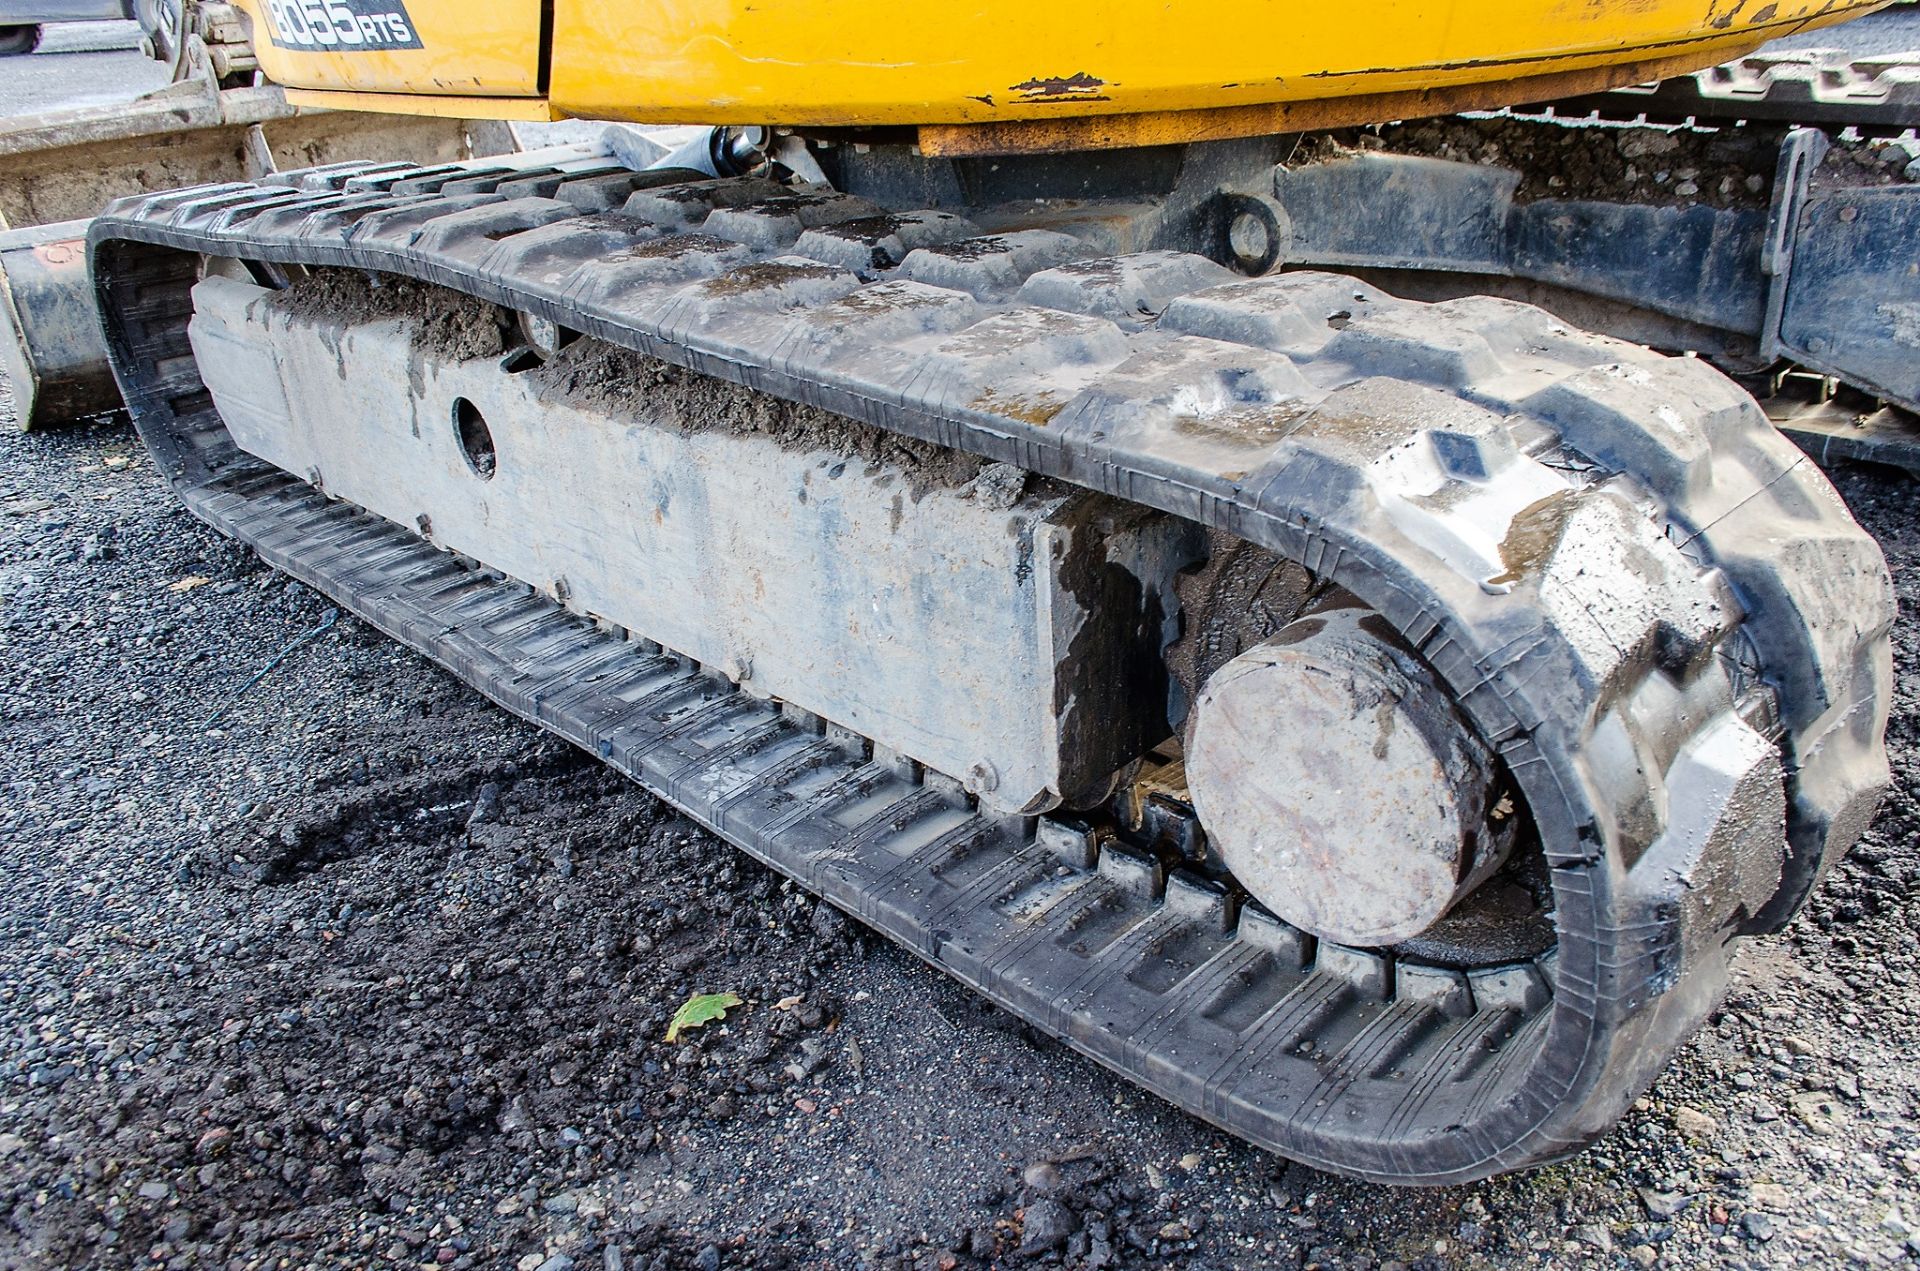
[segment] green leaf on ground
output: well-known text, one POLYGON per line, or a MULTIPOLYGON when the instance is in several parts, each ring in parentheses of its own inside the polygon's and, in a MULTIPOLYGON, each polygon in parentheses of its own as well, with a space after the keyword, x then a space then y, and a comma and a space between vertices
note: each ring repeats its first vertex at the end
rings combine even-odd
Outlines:
POLYGON ((731 991, 721 993, 695 994, 678 1008, 669 1025, 665 1040, 670 1044, 678 1041, 681 1032, 724 1018, 728 1008, 743 1006, 743 1000, 731 991))

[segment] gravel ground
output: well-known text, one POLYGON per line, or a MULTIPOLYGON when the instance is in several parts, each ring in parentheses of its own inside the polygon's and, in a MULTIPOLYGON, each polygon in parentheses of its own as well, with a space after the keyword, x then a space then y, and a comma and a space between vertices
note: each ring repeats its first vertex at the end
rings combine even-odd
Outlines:
MULTIPOLYGON (((1915 1256, 1920 1056, 1915 1040, 1916 745, 1915 630, 1901 628, 1902 689, 1892 736, 1900 785, 1875 829, 1787 934, 1751 944, 1727 1007, 1616 1132, 1572 1163, 1476 1187, 1396 1193, 1288 1166, 1133 1091, 791 889, 582 755, 548 740, 197 524, 172 504, 122 422, 23 437, 0 419, 0 850, 7 868, 0 927, 0 1266, 948 1267, 1058 1260, 1072 1266, 1638 1265, 1892 1263, 1915 1256), (670 1011, 693 991, 735 991, 747 1004, 677 1046, 662 1040, 670 1011)), ((1910 478, 1866 469, 1843 474, 1844 492, 1885 541, 1911 613, 1920 579, 1910 478)))

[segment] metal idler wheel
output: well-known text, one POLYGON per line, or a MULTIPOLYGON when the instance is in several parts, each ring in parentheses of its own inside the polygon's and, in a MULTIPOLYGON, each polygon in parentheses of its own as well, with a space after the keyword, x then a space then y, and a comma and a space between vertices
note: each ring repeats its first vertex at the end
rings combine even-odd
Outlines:
POLYGON ((1290 923, 1338 944, 1386 946, 1421 934, 1500 865, 1512 843, 1510 808, 1495 807, 1494 756, 1457 714, 1447 694, 1420 660, 1392 639, 1384 620, 1358 608, 1325 611, 1296 620, 1266 642, 1237 656, 1210 676, 1194 708, 1187 751, 1187 777, 1197 813, 1226 865, 1252 895, 1290 923))

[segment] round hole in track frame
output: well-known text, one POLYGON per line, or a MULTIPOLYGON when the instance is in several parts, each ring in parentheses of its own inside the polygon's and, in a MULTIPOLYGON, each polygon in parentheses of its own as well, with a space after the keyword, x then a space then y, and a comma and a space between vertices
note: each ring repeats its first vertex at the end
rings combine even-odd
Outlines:
POLYGON ((491 480, 497 468, 497 456, 493 438, 484 418, 478 408, 466 397, 457 397, 453 404, 453 421, 461 450, 470 469, 483 480, 491 480))

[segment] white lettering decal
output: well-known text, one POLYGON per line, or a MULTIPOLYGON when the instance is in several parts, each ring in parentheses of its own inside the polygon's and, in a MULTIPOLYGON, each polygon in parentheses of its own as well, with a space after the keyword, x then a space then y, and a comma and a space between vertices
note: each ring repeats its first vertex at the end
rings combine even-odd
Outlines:
POLYGON ((277 46, 309 51, 400 48, 417 49, 422 47, 402 0, 262 0, 270 37, 277 46))

